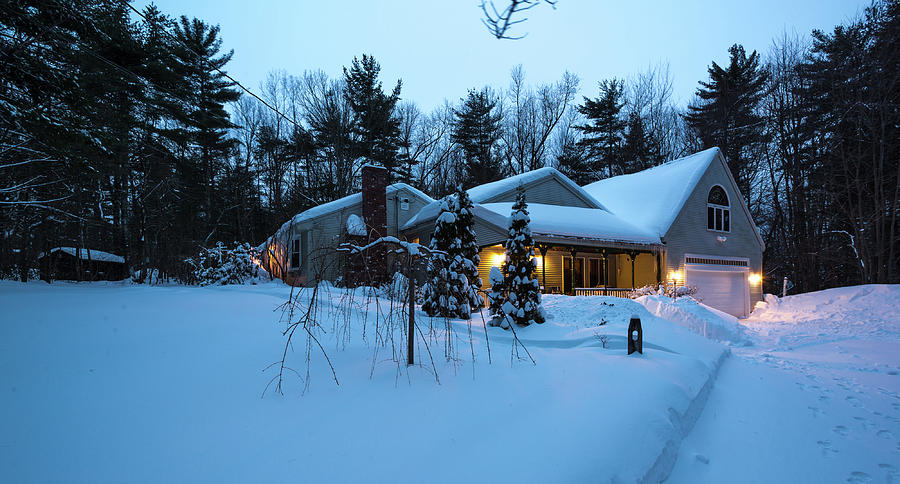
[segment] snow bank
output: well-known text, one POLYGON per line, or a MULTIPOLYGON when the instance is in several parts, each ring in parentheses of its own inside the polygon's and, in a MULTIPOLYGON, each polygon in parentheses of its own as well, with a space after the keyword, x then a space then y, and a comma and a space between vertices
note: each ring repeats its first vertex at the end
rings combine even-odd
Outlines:
MULTIPOLYGON (((546 296, 547 323, 517 330, 536 363, 516 358, 511 332, 483 325, 478 314, 472 322, 450 321, 456 348, 450 359, 443 358, 441 332, 430 343, 440 384, 435 383, 427 351, 417 342, 417 366, 408 368, 391 362, 392 338, 405 345, 401 334, 389 334, 360 310, 380 306, 359 289, 352 297, 350 319, 339 318, 346 294, 324 285, 318 297, 329 318, 321 336, 341 383, 334 386, 328 366, 314 351, 309 372, 310 390, 301 398, 302 381, 289 379, 284 396, 259 397, 272 373, 260 371, 279 357, 283 348, 279 307, 292 292, 288 286, 156 287, 101 284, 21 284, 0 281, 0 379, 4 410, 0 415, 4 449, 0 454, 0 482, 198 481, 243 482, 296 480, 352 482, 397 480, 449 482, 656 482, 667 476, 679 444, 696 419, 727 348, 656 316, 636 301, 615 298, 546 296), (644 354, 625 355, 627 321, 635 313, 643 320, 644 354)), ((289 361, 305 377, 303 344, 296 344, 289 361)), ((443 321, 417 313, 419 328, 444 328, 443 321)))
POLYGON ((781 298, 769 295, 748 318, 740 321, 754 341, 754 346, 734 349, 734 356, 724 363, 703 415, 683 444, 675 467, 666 483, 764 482, 897 482, 900 427, 900 310, 900 285, 866 285, 820 291, 781 298))
POLYGON ((900 285, 862 285, 824 290, 781 298, 766 294, 765 302, 759 303, 743 324, 758 332, 760 337, 773 339, 773 345, 787 347, 847 339, 896 337, 900 332, 900 319, 897 308, 900 308, 900 285), (815 334, 808 331, 811 326, 816 328, 815 334))
POLYGON ((722 342, 734 345, 745 346, 753 344, 736 317, 711 307, 704 305, 689 297, 684 297, 673 299, 665 296, 653 295, 639 297, 636 301, 642 305, 655 316, 666 319, 686 328, 699 335, 722 342))

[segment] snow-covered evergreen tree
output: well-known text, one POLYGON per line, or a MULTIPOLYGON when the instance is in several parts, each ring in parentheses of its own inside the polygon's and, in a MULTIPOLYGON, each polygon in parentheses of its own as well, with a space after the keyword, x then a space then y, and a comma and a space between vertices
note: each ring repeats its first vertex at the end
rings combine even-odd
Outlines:
POLYGON ((501 326, 507 329, 512 323, 525 326, 535 323, 543 323, 545 320, 541 302, 540 285, 535 275, 536 265, 534 258, 534 241, 531 234, 529 216, 524 191, 520 188, 511 214, 507 240, 504 245, 506 252, 506 259, 503 266, 505 299, 501 307, 502 315, 501 326))
POLYGON ((478 289, 483 285, 477 268, 480 262, 479 250, 476 239, 473 214, 473 204, 467 192, 459 185, 456 192, 456 216, 457 234, 460 241, 459 254, 462 260, 460 269, 467 279, 468 299, 469 309, 473 311, 482 306, 482 300, 478 293, 478 289))
POLYGON ((504 278, 502 270, 496 266, 492 266, 489 275, 489 282, 491 286, 491 290, 488 294, 489 306, 489 315, 495 320, 499 320, 503 318, 502 306, 505 301, 504 291, 503 287, 504 283, 504 278))
POLYGON ((462 191, 465 208, 459 205, 460 189, 456 194, 445 197, 441 202, 440 213, 436 221, 430 244, 430 248, 447 254, 436 254, 430 261, 428 272, 428 280, 424 289, 423 310, 432 317, 437 316, 469 319, 473 309, 481 305, 476 289, 481 285, 477 268, 479 259, 477 246, 475 242, 474 225, 471 208, 472 204, 466 193, 462 191))
POLYGON ((423 309, 429 316, 456 317, 467 319, 470 317, 470 308, 467 295, 469 291, 468 280, 464 271, 465 264, 460 254, 461 241, 457 233, 457 205, 455 196, 449 195, 441 200, 440 213, 436 221, 429 247, 434 250, 443 252, 446 254, 435 254, 430 261, 428 271, 428 280, 424 289, 423 309))

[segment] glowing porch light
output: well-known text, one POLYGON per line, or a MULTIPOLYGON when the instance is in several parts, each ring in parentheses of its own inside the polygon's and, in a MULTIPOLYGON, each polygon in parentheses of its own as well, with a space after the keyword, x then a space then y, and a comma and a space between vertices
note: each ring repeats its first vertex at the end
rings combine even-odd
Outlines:
POLYGON ((683 276, 682 275, 681 271, 670 271, 669 274, 669 279, 678 282, 676 281, 681 281, 683 276))
POLYGON ((760 274, 756 273, 750 273, 748 277, 748 282, 749 280, 750 284, 756 285, 760 283, 762 278, 760 274))
POLYGON ((533 259, 535 262, 537 268, 540 268, 542 265, 543 261, 543 257, 540 255, 536 255, 533 259))
POLYGON ((505 252, 499 252, 501 253, 496 253, 492 254, 491 265, 494 266, 499 267, 502 265, 506 258, 506 256, 505 252))

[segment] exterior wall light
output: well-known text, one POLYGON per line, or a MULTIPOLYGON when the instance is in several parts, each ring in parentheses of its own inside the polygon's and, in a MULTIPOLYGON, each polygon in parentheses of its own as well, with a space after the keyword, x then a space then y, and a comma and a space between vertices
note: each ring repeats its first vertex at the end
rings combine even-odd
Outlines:
POLYGON ((757 273, 752 273, 748 275, 748 280, 751 284, 755 285, 758 285, 761 281, 761 275, 757 273))

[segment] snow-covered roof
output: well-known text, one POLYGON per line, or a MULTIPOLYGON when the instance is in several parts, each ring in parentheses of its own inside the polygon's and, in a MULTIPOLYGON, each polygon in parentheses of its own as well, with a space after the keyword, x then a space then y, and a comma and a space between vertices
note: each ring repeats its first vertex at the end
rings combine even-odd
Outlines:
MULTIPOLYGON (((103 262, 123 263, 125 262, 124 257, 102 251, 91 249, 80 249, 80 259, 103 262)), ((58 247, 50 250, 50 253, 61 252, 75 257, 79 257, 79 249, 72 247, 58 247)), ((43 253, 39 257, 43 257, 43 253)))
MULTIPOLYGON (((500 180, 480 185, 467 190, 468 195, 476 206, 494 197, 515 189, 520 185, 524 185, 543 178, 554 177, 571 189, 587 202, 601 209, 606 208, 598 200, 559 171, 551 167, 544 167, 500 180)), ((424 222, 436 219, 440 211, 440 201, 434 201, 425 206, 401 227, 401 230, 405 230, 424 222)), ((486 214, 482 218, 491 217, 486 214)))
MULTIPOLYGON (((589 240, 643 244, 661 244, 660 236, 629 223, 605 209, 598 209, 540 204, 535 203, 526 205, 530 218, 530 226, 533 236, 570 237, 589 240)), ((513 202, 499 202, 483 204, 479 206, 490 211, 503 219, 502 225, 505 230, 513 202)))
POLYGON ((619 217, 660 237, 664 236, 682 208, 702 176, 710 165, 720 153, 718 148, 711 148, 637 173, 613 177, 586 185, 584 189, 619 217))
POLYGON ((541 179, 548 177, 555 177, 574 191, 587 201, 599 208, 603 208, 603 205, 582 188, 556 169, 551 167, 544 167, 500 180, 480 185, 467 190, 468 193, 473 202, 480 203, 487 201, 491 198, 515 189, 517 187, 541 179))
MULTIPOLYGON (((337 211, 362 203, 362 193, 358 192, 342 198, 313 207, 296 215, 281 226, 276 233, 277 234, 287 230, 292 224, 294 225, 337 211)), ((401 190, 406 190, 421 198, 425 201, 430 203, 435 201, 432 198, 423 192, 405 183, 394 183, 386 187, 386 194, 389 195, 401 190)))

